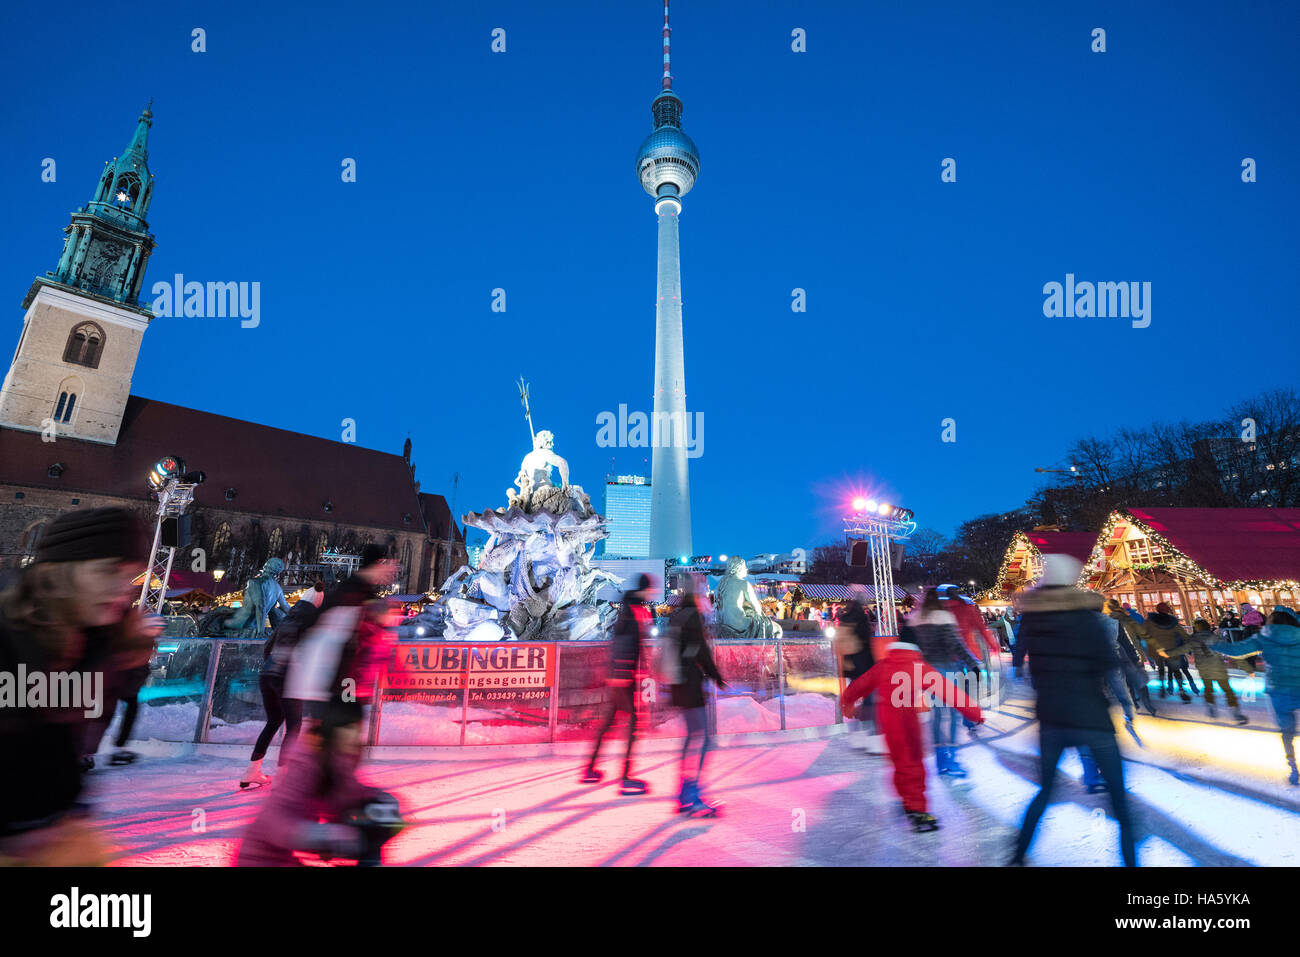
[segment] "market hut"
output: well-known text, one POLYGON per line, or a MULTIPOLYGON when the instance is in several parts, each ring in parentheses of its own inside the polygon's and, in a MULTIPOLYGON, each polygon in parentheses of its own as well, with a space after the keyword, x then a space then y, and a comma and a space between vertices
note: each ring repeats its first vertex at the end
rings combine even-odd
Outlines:
POLYGON ((1277 604, 1294 605, 1300 590, 1300 508, 1134 508, 1112 512, 1096 541, 1092 559, 1086 563, 1080 584, 1130 604, 1145 615, 1161 601, 1168 602, 1185 622, 1198 615, 1217 620, 1223 608, 1248 602, 1267 611, 1277 604))
POLYGON ((1065 532, 1050 528, 1037 528, 1029 532, 1019 531, 1014 534, 1003 559, 995 585, 977 597, 977 605, 994 611, 1010 607, 1016 594, 1031 586, 1042 574, 1042 555, 1064 553, 1086 564, 1090 559, 1097 541, 1096 535, 1089 532, 1065 532))

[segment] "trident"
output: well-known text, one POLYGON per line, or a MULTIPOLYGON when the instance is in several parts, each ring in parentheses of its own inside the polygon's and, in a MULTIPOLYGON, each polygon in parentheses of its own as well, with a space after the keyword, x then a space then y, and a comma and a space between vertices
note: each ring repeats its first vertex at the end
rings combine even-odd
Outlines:
POLYGON ((529 405, 529 390, 528 385, 521 375, 517 384, 519 390, 521 401, 530 430, 530 437, 535 445, 535 438, 529 405))

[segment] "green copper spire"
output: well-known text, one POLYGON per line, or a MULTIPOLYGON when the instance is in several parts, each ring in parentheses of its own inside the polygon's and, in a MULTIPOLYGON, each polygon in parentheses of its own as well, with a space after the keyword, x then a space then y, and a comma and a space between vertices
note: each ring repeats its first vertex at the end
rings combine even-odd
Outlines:
POLYGON ((133 137, 122 155, 107 162, 91 202, 72 214, 72 222, 65 231, 68 237, 56 270, 48 274, 58 283, 96 296, 137 308, 146 263, 156 242, 148 230, 146 216, 152 197, 154 178, 148 167, 148 137, 152 122, 152 101, 140 115, 133 137))

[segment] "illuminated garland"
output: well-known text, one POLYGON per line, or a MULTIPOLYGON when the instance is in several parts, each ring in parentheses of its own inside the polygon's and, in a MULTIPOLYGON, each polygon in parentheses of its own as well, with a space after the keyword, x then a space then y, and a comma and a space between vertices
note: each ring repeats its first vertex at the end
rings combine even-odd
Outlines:
MULTIPOLYGON (((1085 567, 1077 584, 1081 587, 1088 587, 1088 579, 1095 573, 1092 569, 1098 550, 1104 551, 1105 546, 1111 543, 1111 537, 1118 524, 1125 523, 1135 528, 1151 542, 1173 558, 1167 561, 1141 565, 1135 564, 1128 567, 1140 570, 1155 570, 1194 580, 1221 591, 1294 591, 1300 587, 1300 582, 1292 581, 1245 580, 1225 581, 1219 579, 1186 555, 1165 537, 1156 532, 1127 512, 1117 510, 1111 513, 1099 535, 1097 544, 1094 548, 1094 556, 1085 567)), ((1123 541, 1114 542, 1116 549, 1123 548, 1123 541)))

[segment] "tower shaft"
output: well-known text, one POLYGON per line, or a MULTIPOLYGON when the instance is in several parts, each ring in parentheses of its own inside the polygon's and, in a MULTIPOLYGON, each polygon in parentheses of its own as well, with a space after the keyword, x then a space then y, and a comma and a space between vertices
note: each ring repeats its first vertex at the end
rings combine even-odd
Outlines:
POLYGON ((687 443, 690 424, 686 411, 683 330, 678 223, 678 206, 674 201, 659 204, 658 227, 656 340, 652 438, 651 515, 650 556, 657 558, 690 556, 692 548, 687 443))

